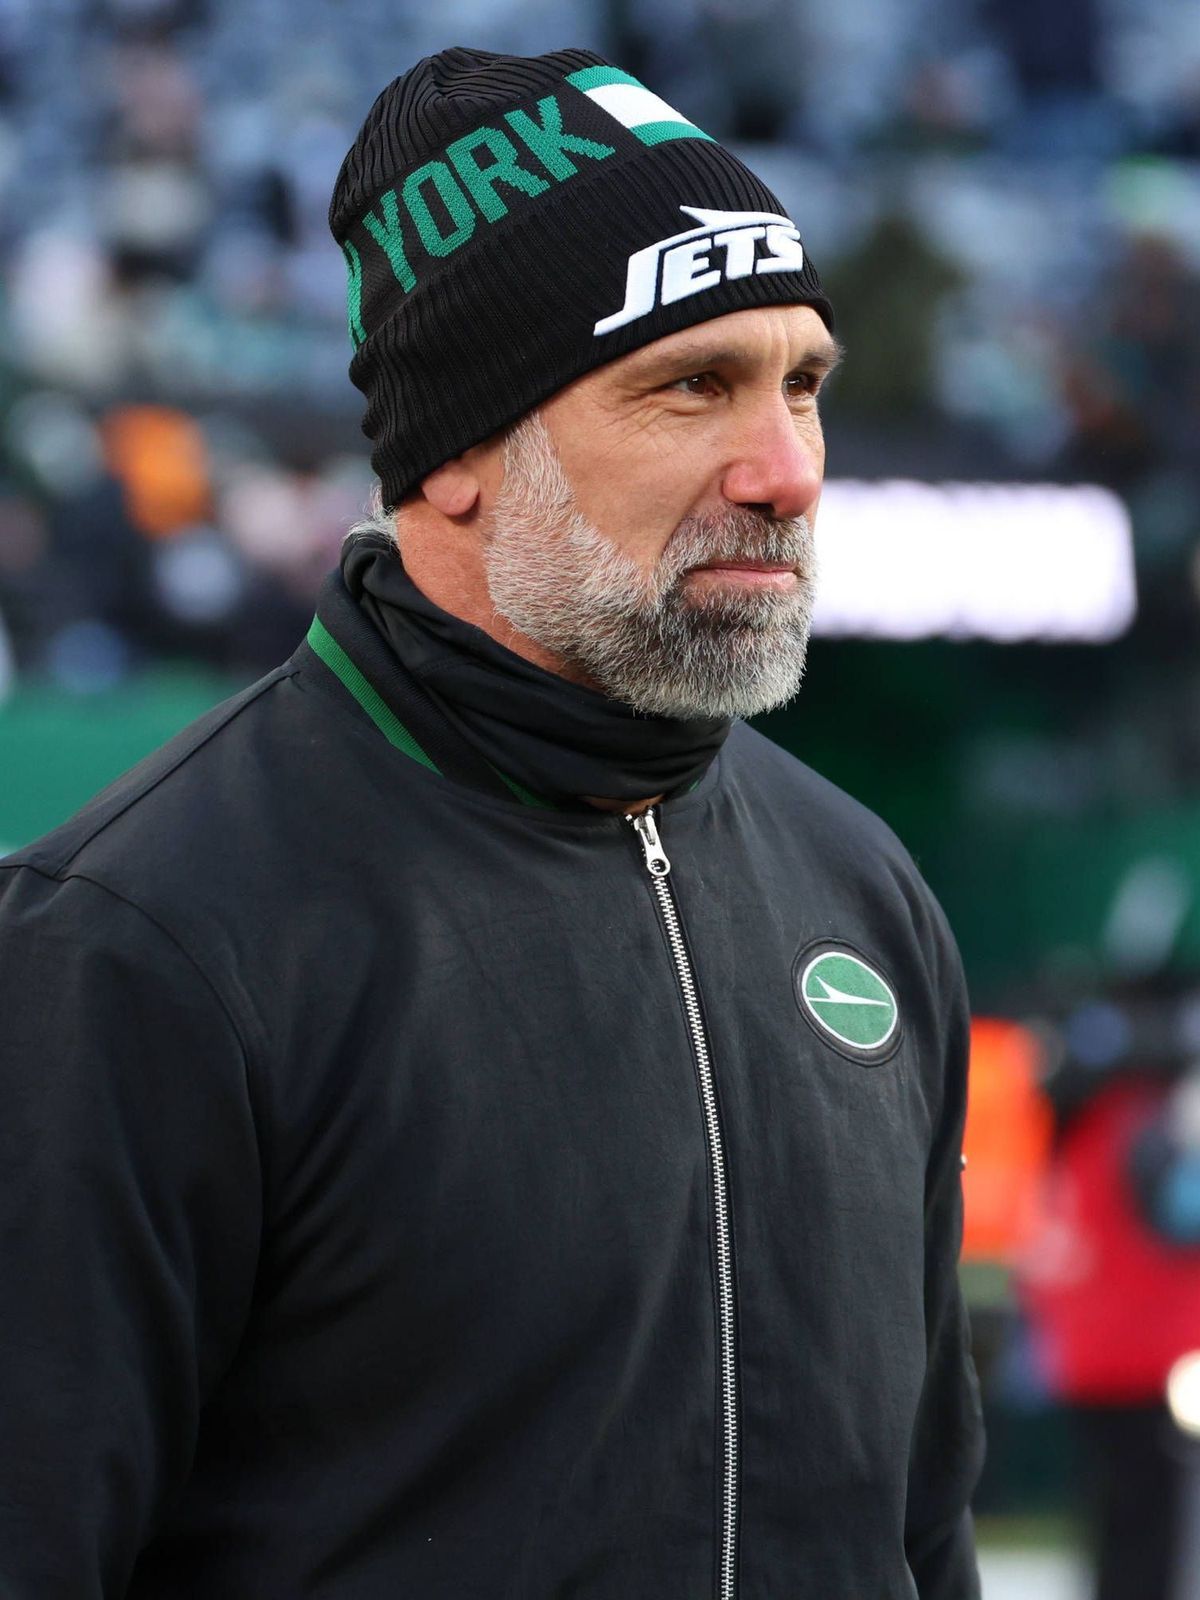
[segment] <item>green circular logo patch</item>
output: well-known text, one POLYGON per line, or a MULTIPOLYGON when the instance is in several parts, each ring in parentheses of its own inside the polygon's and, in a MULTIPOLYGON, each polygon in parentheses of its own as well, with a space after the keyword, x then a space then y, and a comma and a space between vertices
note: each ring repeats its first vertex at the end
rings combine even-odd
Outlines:
POLYGON ((872 1063, 886 1058, 898 1042, 900 1019, 898 1002, 892 987, 879 971, 864 958, 843 945, 825 942, 802 951, 795 965, 795 990, 802 1012, 818 1034, 850 1057, 872 1063))

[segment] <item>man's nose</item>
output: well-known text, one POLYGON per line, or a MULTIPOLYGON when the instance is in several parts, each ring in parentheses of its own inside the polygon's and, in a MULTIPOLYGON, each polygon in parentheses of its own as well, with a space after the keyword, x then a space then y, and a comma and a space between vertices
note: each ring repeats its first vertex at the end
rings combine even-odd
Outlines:
POLYGON ((777 519, 794 518, 810 512, 822 488, 824 453, 818 418, 798 418, 781 396, 778 403, 754 408, 733 446, 720 484, 725 499, 739 505, 762 507, 777 519))

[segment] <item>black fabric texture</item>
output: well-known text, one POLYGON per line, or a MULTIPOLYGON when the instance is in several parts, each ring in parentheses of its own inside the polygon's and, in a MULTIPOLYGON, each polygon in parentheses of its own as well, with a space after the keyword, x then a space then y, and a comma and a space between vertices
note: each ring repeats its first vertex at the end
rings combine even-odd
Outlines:
POLYGON ((646 716, 602 693, 570 682, 514 654, 482 631, 438 607, 411 581, 394 547, 382 539, 349 540, 340 563, 345 586, 387 641, 394 659, 415 678, 451 724, 484 760, 488 772, 499 769, 528 789, 560 806, 584 804, 582 796, 635 800, 684 792, 700 779, 721 748, 732 725, 727 717, 685 720, 646 716))
MULTIPOLYGON (((721 1522, 721 1412, 711 1158, 693 1042, 659 902, 634 831, 620 816, 539 810, 436 775, 392 745, 343 683, 305 643, 288 663, 178 735, 53 833, 0 863, 0 1418, 0 1572, 5 1600, 468 1600, 713 1598, 721 1522)), ((957 1275, 969 1016, 961 969, 946 922, 902 846, 879 820, 744 725, 737 723, 696 789, 659 807, 658 822, 709 1047, 733 1241, 739 1451, 737 1600, 979 1600, 968 1500, 979 1471, 982 1426, 957 1275), (901 1048, 875 1067, 846 1060, 800 1021, 791 975, 797 951, 840 938, 889 976, 904 1017, 901 1048)), ((363 673, 382 636, 348 597, 337 642, 363 673)))
POLYGON ((398 660, 381 626, 377 638, 362 634, 353 624, 360 602, 368 597, 349 591, 340 570, 327 576, 319 595, 317 615, 335 639, 350 631, 357 632, 358 644, 355 664, 442 775, 481 791, 505 798, 511 793, 476 742, 467 739, 438 699, 424 690, 414 674, 398 660))
MULTIPOLYGON (((598 337, 595 325, 624 305, 630 257, 697 224, 681 207, 783 215, 781 203, 733 154, 708 138, 673 139, 649 146, 565 79, 570 72, 605 61, 590 51, 566 50, 528 59, 457 48, 423 60, 381 92, 340 170, 330 207, 330 228, 348 260, 352 292, 350 376, 368 399, 363 423, 387 506, 399 502, 431 469, 510 424, 571 380, 654 339, 726 313, 768 304, 809 304, 832 326, 832 311, 807 252, 797 269, 723 273, 714 285, 669 301, 664 289, 649 312, 598 337), (447 157, 448 147, 484 129, 516 150, 509 114, 537 123, 556 116, 569 143, 543 167, 522 147, 519 177, 534 193, 495 177, 470 199, 447 157), (411 178, 430 244, 401 203, 411 178)), ((459 157, 494 173, 495 152, 484 146, 459 157)))

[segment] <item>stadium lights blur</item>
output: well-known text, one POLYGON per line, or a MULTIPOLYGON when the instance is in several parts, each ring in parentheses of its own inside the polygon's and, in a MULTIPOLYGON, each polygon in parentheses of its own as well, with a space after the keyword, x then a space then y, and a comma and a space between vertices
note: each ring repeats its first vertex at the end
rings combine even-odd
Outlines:
POLYGON ((998 641, 1103 642, 1115 639, 1129 627, 1137 609, 1129 511, 1114 494, 1097 486, 832 480, 825 486, 817 526, 819 577, 814 634, 908 640, 933 637, 998 641))
POLYGON ((1169 1410, 1179 1430, 1192 1437, 1200 1437, 1200 1352, 1190 1352, 1177 1360, 1171 1368, 1167 1382, 1167 1395, 1169 1410))

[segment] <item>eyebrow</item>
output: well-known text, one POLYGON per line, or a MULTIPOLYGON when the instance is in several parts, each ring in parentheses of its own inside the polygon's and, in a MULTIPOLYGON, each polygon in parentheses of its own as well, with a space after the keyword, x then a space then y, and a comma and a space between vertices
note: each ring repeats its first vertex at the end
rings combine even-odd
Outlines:
MULTIPOLYGON (((698 340, 648 357, 633 369, 635 376, 642 378, 678 371, 689 371, 735 365, 746 362, 748 352, 745 346, 712 344, 698 340)), ((809 346, 789 368, 789 372, 816 369, 827 375, 839 364, 845 353, 841 342, 831 335, 826 342, 809 346)))

